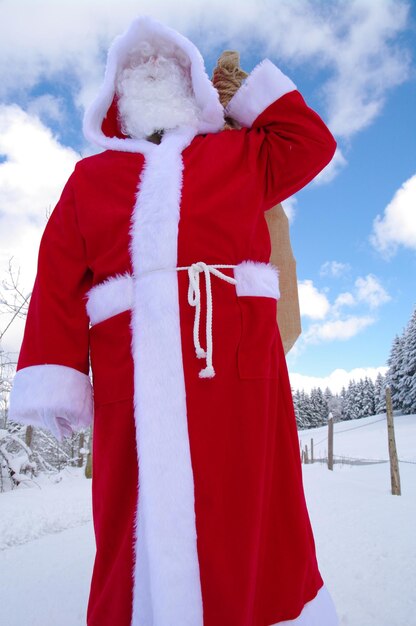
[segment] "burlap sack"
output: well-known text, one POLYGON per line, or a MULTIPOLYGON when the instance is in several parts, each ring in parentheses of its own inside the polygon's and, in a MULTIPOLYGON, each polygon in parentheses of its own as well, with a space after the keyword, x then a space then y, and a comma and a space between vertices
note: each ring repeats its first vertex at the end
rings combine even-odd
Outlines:
MULTIPOLYGON (((279 268, 280 297, 277 308, 277 320, 285 352, 287 354, 301 334, 301 323, 297 283, 296 262, 291 248, 288 219, 280 203, 265 213, 271 242, 271 254, 270 261, 279 268)), ((221 55, 213 72, 212 81, 219 93, 222 105, 226 106, 243 81, 249 75, 239 67, 239 53, 235 51, 224 51, 221 55)), ((236 121, 227 118, 225 127, 230 129, 238 127, 236 121)))
POLYGON ((287 354, 301 334, 301 323, 297 282, 296 261, 291 248, 288 219, 281 204, 279 204, 264 213, 268 226, 271 242, 271 254, 270 261, 279 268, 279 279, 280 297, 277 308, 277 319, 285 353, 287 354))

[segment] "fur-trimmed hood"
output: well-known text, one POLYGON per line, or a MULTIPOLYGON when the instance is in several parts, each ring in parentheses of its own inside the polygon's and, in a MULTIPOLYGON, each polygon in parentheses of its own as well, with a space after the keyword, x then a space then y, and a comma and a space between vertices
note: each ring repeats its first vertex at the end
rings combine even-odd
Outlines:
POLYGON ((194 134, 203 133, 214 133, 222 130, 224 123, 224 110, 220 102, 218 93, 207 75, 203 59, 197 47, 188 39, 173 29, 148 16, 141 16, 133 20, 125 32, 115 38, 109 49, 104 80, 97 96, 87 109, 84 116, 83 131, 86 138, 90 141, 106 149, 119 150, 131 152, 147 152, 151 143, 145 139, 138 139, 127 137, 121 132, 117 117, 116 81, 117 73, 126 63, 129 56, 134 48, 141 42, 146 41, 157 47, 167 42, 176 46, 189 58, 191 79, 196 101, 201 111, 200 120, 194 134))

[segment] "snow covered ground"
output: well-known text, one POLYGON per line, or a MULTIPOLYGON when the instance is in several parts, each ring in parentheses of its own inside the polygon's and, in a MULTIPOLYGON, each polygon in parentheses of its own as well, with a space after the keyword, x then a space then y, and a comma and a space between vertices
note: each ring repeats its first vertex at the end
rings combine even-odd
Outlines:
MULTIPOLYGON (((391 496, 389 464, 355 465, 336 464, 333 471, 328 471, 324 464, 303 465, 304 488, 315 537, 320 572, 334 599, 340 618, 340 626, 416 626, 416 416, 397 416, 395 420, 397 445, 400 462, 402 496, 391 496)), ((86 609, 95 548, 91 517, 91 485, 78 470, 64 470, 58 484, 43 476, 34 488, 22 488, 0 495, 0 623, 9 626, 84 626, 86 609)), ((371 459, 388 459, 386 424, 383 415, 335 424, 334 452, 338 455, 371 459)), ((299 432, 303 445, 314 437, 316 457, 326 453, 326 428, 299 432)))

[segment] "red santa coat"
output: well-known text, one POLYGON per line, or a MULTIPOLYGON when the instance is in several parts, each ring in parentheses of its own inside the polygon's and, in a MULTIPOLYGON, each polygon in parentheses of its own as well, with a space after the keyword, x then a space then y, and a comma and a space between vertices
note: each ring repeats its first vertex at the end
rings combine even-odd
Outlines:
POLYGON ((93 422, 93 515, 97 548, 88 607, 88 626, 269 626, 276 623, 300 626, 337 626, 335 607, 318 569, 313 535, 304 496, 296 424, 285 358, 276 321, 279 270, 269 263, 271 248, 264 211, 301 189, 332 159, 336 143, 320 117, 309 108, 291 80, 267 59, 256 67, 228 105, 227 114, 239 121, 243 129, 222 131, 224 113, 195 46, 186 38, 149 18, 138 18, 110 48, 104 85, 85 117, 84 132, 106 151, 78 162, 47 224, 40 246, 38 269, 10 401, 11 419, 51 427, 63 415, 76 430, 93 422), (114 78, 134 44, 145 38, 172 42, 190 58, 194 91, 201 110, 200 126, 166 132, 160 145, 124 137, 117 126, 114 78))

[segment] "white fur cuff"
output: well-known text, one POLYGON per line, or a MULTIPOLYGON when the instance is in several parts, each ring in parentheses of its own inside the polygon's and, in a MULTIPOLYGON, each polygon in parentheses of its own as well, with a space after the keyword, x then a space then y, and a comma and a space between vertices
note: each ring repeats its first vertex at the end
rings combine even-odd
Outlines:
POLYGON ((51 429, 51 418, 54 424, 57 417, 66 418, 73 430, 78 430, 91 424, 93 416, 93 406, 92 387, 89 377, 83 373, 66 366, 49 364, 25 367, 15 374, 9 400, 9 418, 13 421, 51 429))
POLYGON ((271 104, 288 92, 298 89, 292 80, 287 76, 268 59, 266 58, 255 67, 242 85, 231 99, 225 110, 225 114, 238 122, 245 127, 251 127, 255 119, 271 104))

